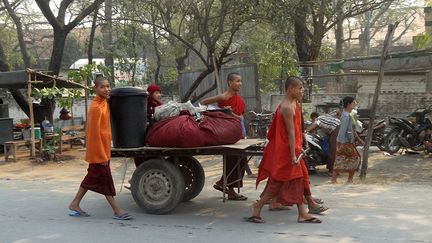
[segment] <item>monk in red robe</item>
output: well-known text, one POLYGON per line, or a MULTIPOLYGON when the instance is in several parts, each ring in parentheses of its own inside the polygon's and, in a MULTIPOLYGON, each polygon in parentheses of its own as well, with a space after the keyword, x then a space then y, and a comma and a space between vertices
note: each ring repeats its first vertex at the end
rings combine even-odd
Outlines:
POLYGON ((269 141, 264 151, 263 158, 261 162, 256 183, 257 187, 261 180, 268 179, 268 183, 259 201, 251 206, 252 212, 252 216, 244 219, 249 222, 260 223, 265 223, 260 216, 261 209, 268 200, 275 200, 284 205, 296 205, 298 209, 298 215, 297 222, 302 223, 321 223, 321 220, 308 214, 303 203, 303 197, 305 193, 305 182, 307 178, 307 169, 304 161, 299 157, 301 153, 303 141, 302 116, 301 108, 299 103, 303 96, 304 90, 302 81, 296 77, 289 77, 285 83, 285 87, 286 93, 285 97, 278 107, 276 111, 269 131, 267 137, 269 141))
POLYGON ((161 90, 160 86, 153 84, 148 86, 147 91, 149 94, 148 98, 147 99, 147 117, 149 122, 151 122, 153 118, 155 112, 155 108, 163 104, 161 98, 161 90))
POLYGON ((69 216, 84 217, 91 216, 80 208, 80 202, 88 190, 103 194, 114 211, 113 219, 125 220, 132 219, 132 216, 118 206, 114 198, 116 194, 110 168, 111 146, 110 113, 108 102, 110 90, 111 90, 109 82, 105 77, 99 76, 94 80, 96 96, 93 100, 89 109, 86 130, 86 149, 85 160, 89 163, 88 172, 81 184, 75 197, 69 206, 70 211, 69 216))
MULTIPOLYGON (((236 73, 230 73, 227 78, 228 90, 223 93, 219 95, 203 99, 200 103, 204 105, 212 104, 213 103, 217 103, 220 108, 231 108, 232 112, 232 115, 238 118, 240 123, 242 121, 244 112, 245 114, 246 107, 244 102, 242 98, 239 94, 242 84, 242 80, 240 74, 236 73)), ((228 194, 228 200, 247 200, 247 197, 236 193, 234 189, 235 188, 244 186, 242 181, 245 171, 245 167, 247 164, 247 158, 243 157, 235 156, 226 156, 226 169, 227 173, 233 172, 229 175, 227 175, 227 182, 228 186, 225 192, 228 194)), ((220 180, 213 185, 216 190, 223 191, 223 176, 221 176, 220 180)))

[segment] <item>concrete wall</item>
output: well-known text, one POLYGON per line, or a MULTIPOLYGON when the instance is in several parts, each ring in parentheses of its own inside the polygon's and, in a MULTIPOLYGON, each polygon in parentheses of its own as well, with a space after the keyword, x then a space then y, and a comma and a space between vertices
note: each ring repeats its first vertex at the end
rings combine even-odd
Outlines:
MULTIPOLYGON (((381 89, 381 92, 423 92, 427 91, 427 84, 428 79, 426 73, 419 74, 414 74, 400 75, 402 74, 394 75, 385 75, 384 78, 381 89)), ((375 91, 376 85, 378 78, 376 75, 366 75, 364 76, 359 76, 357 80, 358 86, 359 87, 358 92, 359 94, 366 93, 374 93, 375 91)))

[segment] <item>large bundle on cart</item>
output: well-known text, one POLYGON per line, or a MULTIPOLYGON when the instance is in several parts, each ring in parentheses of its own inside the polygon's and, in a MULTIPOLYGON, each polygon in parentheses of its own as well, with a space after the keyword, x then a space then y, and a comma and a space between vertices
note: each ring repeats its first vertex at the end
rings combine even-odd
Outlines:
POLYGON ((201 116, 192 115, 188 113, 177 116, 164 119, 156 123, 149 129, 147 137, 147 143, 149 146, 160 147, 179 147, 183 148, 192 147, 210 146, 228 144, 233 144, 240 140, 242 136, 240 120, 233 116, 219 111, 204 111, 201 116))

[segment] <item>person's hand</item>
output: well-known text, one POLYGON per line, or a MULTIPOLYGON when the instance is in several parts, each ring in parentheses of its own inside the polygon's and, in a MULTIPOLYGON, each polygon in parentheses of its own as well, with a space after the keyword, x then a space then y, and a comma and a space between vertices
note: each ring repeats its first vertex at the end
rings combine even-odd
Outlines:
POLYGON ((293 166, 294 165, 298 165, 297 158, 296 156, 291 156, 293 166))

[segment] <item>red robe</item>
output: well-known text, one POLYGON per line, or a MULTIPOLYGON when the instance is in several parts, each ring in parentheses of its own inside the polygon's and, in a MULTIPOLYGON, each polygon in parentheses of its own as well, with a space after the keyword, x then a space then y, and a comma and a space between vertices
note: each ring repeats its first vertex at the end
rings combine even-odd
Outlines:
MULTIPOLYGON (((309 189, 309 183, 306 166, 303 160, 301 160, 299 165, 293 165, 292 163, 288 135, 285 123, 279 108, 278 108, 273 119, 270 129, 267 135, 268 143, 264 151, 263 158, 261 162, 256 182, 256 186, 258 186, 259 182, 268 178, 269 180, 266 191, 274 196, 278 196, 279 201, 285 204, 292 204, 301 203, 305 189, 309 189)), ((294 116, 295 142, 295 153, 297 157, 300 155, 302 147, 303 137, 301 116, 302 116, 300 104, 297 104, 294 116)))
MULTIPOLYGON (((242 187, 243 183, 242 179, 244 175, 245 171, 245 167, 247 163, 247 158, 243 156, 227 155, 226 158, 227 162, 226 165, 226 169, 227 173, 232 172, 227 178, 227 184, 232 184, 227 187, 233 188, 234 187, 242 187), (239 162, 239 169, 235 170, 236 166, 239 162), (235 181, 239 181, 235 183, 235 181)), ((228 99, 222 102, 218 102, 218 106, 222 108, 229 106, 232 110, 234 114, 241 116, 245 113, 245 108, 246 110, 245 104, 242 98, 239 94, 235 94, 228 99)), ((221 187, 223 180, 223 175, 218 182, 215 183, 221 187)))
POLYGON ((246 109, 245 104, 242 98, 239 94, 235 94, 228 99, 224 101, 218 102, 218 106, 222 108, 229 106, 232 109, 233 113, 239 116, 243 115, 244 114, 246 109))

